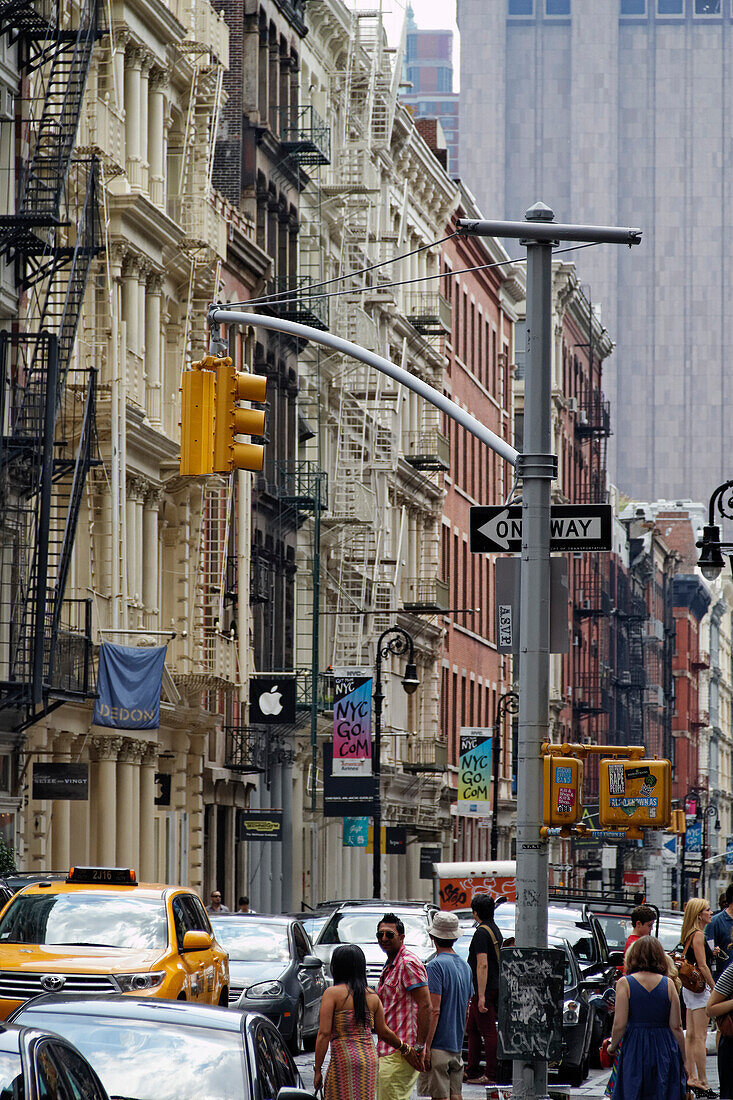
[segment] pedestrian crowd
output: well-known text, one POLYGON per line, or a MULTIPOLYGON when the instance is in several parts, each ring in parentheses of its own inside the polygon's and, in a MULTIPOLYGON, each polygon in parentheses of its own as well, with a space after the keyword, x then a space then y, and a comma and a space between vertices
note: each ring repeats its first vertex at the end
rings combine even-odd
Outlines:
POLYGON ((365 955, 357 945, 341 945, 334 950, 331 962, 333 985, 323 993, 315 1052, 315 1089, 323 1089, 324 1100, 407 1100, 417 1085, 417 1094, 436 1100, 460 1100, 463 1081, 494 1083, 496 1074, 498 978, 501 935, 493 920, 494 900, 481 894, 471 902, 477 925, 466 964, 453 948, 462 931, 455 913, 435 912, 429 931, 436 953, 425 965, 405 944, 405 927, 395 914, 386 912, 376 927, 376 940, 387 958, 375 992, 367 986, 365 955), (464 1067, 462 1052, 468 1026, 469 1067, 464 1067), (324 1080, 322 1064, 330 1051, 330 1060, 324 1080), (481 1074, 481 1053, 485 1059, 486 1073, 481 1074), (371 1033, 377 1036, 376 1048, 371 1033))

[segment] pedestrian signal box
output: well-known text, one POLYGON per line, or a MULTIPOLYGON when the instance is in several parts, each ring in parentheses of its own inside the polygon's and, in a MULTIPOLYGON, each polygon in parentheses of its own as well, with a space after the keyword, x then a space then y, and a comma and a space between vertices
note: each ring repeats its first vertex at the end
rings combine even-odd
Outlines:
POLYGON ((582 814, 582 795, 583 761, 575 758, 545 755, 544 760, 544 782, 543 821, 546 826, 570 826, 580 821, 582 814))
POLYGON ((599 766, 599 827, 613 829, 647 827, 659 829, 667 828, 671 820, 671 765, 668 760, 650 759, 620 760, 616 759, 601 759, 599 766))

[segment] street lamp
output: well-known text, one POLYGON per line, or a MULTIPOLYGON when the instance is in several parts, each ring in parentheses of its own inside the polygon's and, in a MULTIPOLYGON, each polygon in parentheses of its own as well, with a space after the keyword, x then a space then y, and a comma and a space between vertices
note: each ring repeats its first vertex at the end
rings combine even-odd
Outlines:
POLYGON ((733 552, 733 543, 721 542, 719 525, 715 523, 715 509, 724 518, 733 519, 733 481, 727 481, 716 488, 710 497, 709 506, 708 524, 704 526, 702 539, 696 543, 701 552, 697 563, 704 577, 711 582, 718 578, 724 566, 723 551, 733 552))
POLYGON ((490 858, 495 861, 498 857, 498 833, 499 779, 502 725, 502 719, 505 714, 517 714, 519 709, 519 694, 513 690, 500 695, 496 708, 492 751, 493 793, 492 802, 492 817, 490 841, 490 858))
POLYGON ((375 688, 373 697, 374 711, 374 737, 372 763, 375 785, 373 824, 373 897, 378 900, 381 895, 381 721, 384 696, 382 690, 382 659, 392 655, 409 654, 402 682, 403 688, 408 695, 414 694, 419 685, 416 666, 414 662, 414 643, 411 635, 401 627, 394 626, 382 632, 377 643, 375 669, 375 688))

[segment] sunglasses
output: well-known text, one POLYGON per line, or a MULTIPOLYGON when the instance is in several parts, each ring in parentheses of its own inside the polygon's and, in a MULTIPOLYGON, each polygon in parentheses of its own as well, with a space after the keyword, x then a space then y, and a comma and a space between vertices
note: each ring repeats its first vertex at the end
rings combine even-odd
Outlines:
POLYGON ((389 931, 379 931, 376 933, 376 937, 378 940, 383 939, 391 940, 395 938, 395 932, 389 931))

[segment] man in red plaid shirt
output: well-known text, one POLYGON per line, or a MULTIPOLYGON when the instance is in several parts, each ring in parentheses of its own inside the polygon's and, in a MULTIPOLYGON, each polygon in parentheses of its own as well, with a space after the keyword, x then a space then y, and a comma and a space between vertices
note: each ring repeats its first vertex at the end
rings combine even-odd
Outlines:
POLYGON ((378 992, 384 1008, 385 1022, 411 1050, 404 1056, 383 1042, 377 1043, 378 1065, 377 1100, 408 1100, 416 1083, 419 1070, 423 1068, 423 1056, 432 1010, 426 968, 416 955, 404 947, 405 928, 403 923, 394 913, 386 913, 378 924, 377 939, 387 958, 378 986, 378 992))

